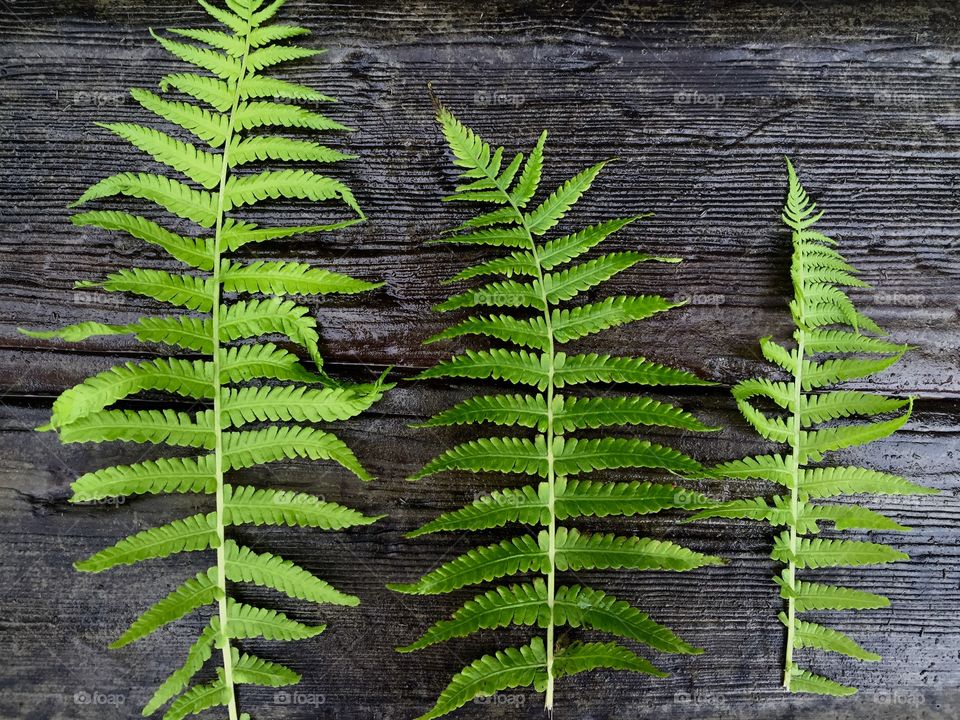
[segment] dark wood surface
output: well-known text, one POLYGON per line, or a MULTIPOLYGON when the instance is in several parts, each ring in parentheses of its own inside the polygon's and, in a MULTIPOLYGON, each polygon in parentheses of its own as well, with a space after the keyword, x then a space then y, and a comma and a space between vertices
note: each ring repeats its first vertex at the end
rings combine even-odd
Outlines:
MULTIPOLYGON (((808 188, 828 212, 825 224, 875 288, 855 295, 860 306, 915 350, 870 386, 918 397, 915 416, 900 434, 840 458, 895 471, 944 491, 940 496, 882 500, 913 532, 891 537, 912 559, 886 568, 838 573, 852 584, 892 596, 890 610, 839 614, 830 621, 885 656, 876 665, 818 655, 811 667, 864 689, 848 700, 785 696, 778 685, 783 641, 768 555, 773 532, 753 523, 675 524, 676 516, 604 521, 593 526, 670 538, 730 558, 729 567, 681 574, 595 573, 590 584, 635 602, 708 652, 698 658, 656 658, 674 675, 664 681, 599 671, 560 684, 557 720, 676 718, 960 718, 960 533, 957 528, 960 406, 957 231, 960 226, 960 22, 956 2, 846 3, 417 2, 332 4, 291 0, 282 17, 312 28, 329 54, 287 72, 342 99, 334 114, 359 130, 341 142, 363 160, 341 168, 371 220, 330 238, 262 246, 251 255, 310 261, 389 284, 375 294, 317 304, 326 357, 337 374, 361 379, 389 364, 403 377, 448 355, 454 347, 419 343, 443 325, 429 307, 444 296, 438 282, 480 255, 422 244, 463 217, 440 199, 454 178, 432 118, 427 82, 465 121, 507 148, 528 148, 544 125, 551 130, 545 184, 554 184, 590 162, 618 156, 575 215, 578 223, 650 209, 657 214, 609 245, 685 256, 685 264, 625 272, 610 289, 656 292, 693 301, 663 318, 597 337, 596 351, 626 350, 697 371, 723 386, 676 399, 727 429, 708 437, 665 437, 707 462, 765 450, 737 414, 725 388, 740 378, 770 370, 759 358, 757 337, 786 333, 788 238, 777 223, 784 185, 783 154, 793 157, 808 188)), ((150 85, 175 66, 149 38, 147 29, 204 23, 192 3, 6 0, 0 3, 0 649, 0 718, 134 718, 155 685, 177 664, 202 621, 189 619, 119 652, 104 647, 140 610, 204 564, 197 556, 94 575, 76 574, 70 563, 128 533, 206 507, 202 498, 131 499, 121 505, 69 506, 68 483, 85 470, 140 458, 142 449, 123 446, 61 446, 52 435, 34 433, 57 393, 119 360, 150 354, 128 339, 92 340, 76 347, 24 338, 16 326, 49 327, 86 319, 125 322, 157 307, 133 299, 107 305, 72 289, 73 281, 129 265, 171 266, 160 253, 109 234, 74 228, 65 208, 87 185, 112 172, 141 168, 144 160, 91 122, 143 118, 125 91, 150 85)), ((403 657, 391 652, 472 595, 472 589, 441 598, 410 598, 385 591, 385 581, 411 579, 469 546, 470 538, 404 540, 401 533, 499 483, 498 478, 447 477, 406 484, 404 477, 467 432, 411 430, 407 425, 477 390, 467 383, 404 383, 371 413, 344 425, 342 435, 380 479, 366 488, 323 464, 292 462, 269 466, 270 484, 318 493, 391 517, 372 527, 346 533, 264 530, 243 535, 258 547, 277 550, 363 598, 363 606, 328 614, 294 604, 296 618, 330 620, 330 630, 312 641, 271 646, 262 652, 305 673, 293 703, 262 689, 242 690, 242 702, 256 717, 402 720, 422 712, 463 663, 528 634, 498 630, 403 657)), ((539 718, 539 698, 523 692, 461 710, 461 718, 539 718)), ((306 208, 287 208, 285 221, 310 222, 306 208)), ((716 486, 721 497, 763 489, 716 486)), ((506 530, 475 536, 486 542, 508 536, 506 530)))

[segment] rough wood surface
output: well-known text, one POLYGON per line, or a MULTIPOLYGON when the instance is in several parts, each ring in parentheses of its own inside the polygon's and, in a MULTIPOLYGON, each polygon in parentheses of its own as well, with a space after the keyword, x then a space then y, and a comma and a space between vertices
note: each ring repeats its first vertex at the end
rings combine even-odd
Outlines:
MULTIPOLYGON (((960 716, 960 562, 958 512, 960 395, 958 301, 960 23, 955 2, 817 3, 454 2, 336 3, 291 0, 283 16, 312 28, 329 54, 287 72, 342 99, 334 114, 359 130, 341 141, 364 160, 341 168, 371 220, 334 237, 259 247, 259 257, 295 258, 389 282, 378 294, 317 305, 325 354, 337 373, 358 378, 391 364, 404 376, 447 355, 454 348, 419 344, 442 323, 428 308, 443 296, 439 283, 477 255, 422 244, 461 217, 440 199, 453 177, 432 118, 427 81, 464 120, 507 147, 528 147, 544 125, 551 129, 547 184, 603 157, 619 157, 581 205, 579 223, 647 209, 658 213, 609 245, 685 256, 685 264, 625 273, 612 287, 690 297, 691 304, 662 318, 598 338, 598 351, 625 347, 727 384, 768 368, 760 361, 757 337, 786 331, 788 238, 777 223, 784 184, 782 154, 794 158, 809 189, 828 211, 826 223, 875 288, 856 295, 861 307, 916 350, 872 386, 919 397, 916 414, 902 433, 843 458, 893 470, 945 491, 937 497, 883 501, 914 532, 891 538, 913 558, 887 568, 843 573, 864 589, 886 590, 895 602, 890 610, 838 614, 836 623, 885 657, 875 665, 818 656, 816 668, 865 689, 851 701, 784 696, 778 684, 783 640, 768 554, 773 533, 755 524, 713 522, 677 527, 675 516, 604 522, 602 527, 672 538, 730 558, 731 567, 667 576, 655 573, 597 573, 590 583, 637 603, 708 651, 698 658, 658 658, 674 675, 666 681, 596 672, 559 686, 557 720, 675 718, 955 718, 960 716)), ((131 299, 117 305, 72 289, 73 281, 134 263, 166 268, 170 261, 140 245, 71 226, 66 206, 89 184, 112 172, 142 167, 143 159, 91 122, 143 118, 126 89, 151 86, 176 65, 149 38, 147 29, 204 23, 193 3, 9 0, 0 3, 0 355, 0 654, 0 718, 134 718, 153 687, 180 660, 200 621, 186 621, 119 652, 104 647, 137 612, 182 580, 193 558, 92 576, 74 573, 70 562, 131 532, 195 510, 192 498, 132 499, 122 505, 68 506, 68 483, 84 470, 141 457, 137 447, 60 446, 54 436, 33 433, 57 392, 122 359, 146 354, 130 340, 111 339, 70 347, 17 335, 16 326, 51 327, 88 318, 120 323, 157 308, 131 299)), ((386 592, 383 581, 411 579, 467 546, 467 539, 404 540, 401 533, 493 486, 494 478, 435 478, 411 486, 402 478, 466 433, 411 431, 408 424, 476 390, 465 384, 404 384, 371 414, 348 424, 343 436, 380 479, 366 488, 317 463, 270 465, 268 482, 329 496, 390 517, 376 526, 343 534, 260 531, 247 536, 364 597, 363 606, 334 614, 328 631, 315 640, 264 649, 306 675, 294 695, 244 689, 243 700, 256 717, 402 720, 426 709, 453 671, 512 636, 502 630, 404 657, 391 652, 472 594, 416 599, 386 592)), ((677 398, 728 429, 707 438, 672 437, 681 448, 709 461, 761 450, 722 387, 677 398)), ((541 718, 538 699, 521 692, 462 709, 462 718, 541 718)), ((287 208, 284 220, 306 221, 305 208, 287 208)), ((298 607, 297 618, 320 619, 313 609, 298 607)))

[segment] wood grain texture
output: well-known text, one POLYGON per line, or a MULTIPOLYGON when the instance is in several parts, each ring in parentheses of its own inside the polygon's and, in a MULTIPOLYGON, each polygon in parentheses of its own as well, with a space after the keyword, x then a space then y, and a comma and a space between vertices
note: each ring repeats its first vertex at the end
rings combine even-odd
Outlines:
MULTIPOLYGON (((913 532, 889 537, 913 559, 887 568, 845 572, 859 588, 887 591, 895 603, 888 610, 838 614, 834 623, 885 656, 877 665, 818 656, 814 668, 865 689, 851 701, 784 696, 778 686, 783 638, 768 555, 773 533, 759 525, 715 522, 676 526, 677 516, 603 521, 603 528, 671 538, 730 558, 730 567, 669 576, 656 573, 595 573, 590 584, 631 600, 708 651, 698 658, 656 658, 673 676, 665 680, 596 672, 559 685, 557 720, 738 718, 943 719, 960 716, 960 505, 960 401, 957 232, 960 225, 960 26, 954 2, 729 3, 679 2, 321 2, 290 0, 283 17, 312 28, 328 54, 286 72, 342 99, 332 114, 358 130, 335 141, 363 157, 336 170, 355 190, 371 221, 333 236, 260 246, 251 256, 302 260, 389 283, 377 294, 317 303, 325 355, 336 373, 360 379, 389 364, 405 377, 453 352, 453 346, 419 344, 444 322, 429 309, 444 296, 438 282, 480 255, 422 244, 462 218, 459 209, 438 202, 454 178, 431 115, 427 81, 468 124, 512 150, 530 147, 542 127, 551 129, 545 186, 601 158, 618 156, 576 213, 576 224, 650 209, 657 215, 610 241, 609 248, 684 255, 685 264, 626 272, 604 292, 649 291, 692 300, 667 316, 597 337, 596 351, 624 349, 688 368, 724 385, 712 391, 679 393, 677 401, 728 429, 708 437, 672 436, 670 441, 707 462, 764 450, 736 412, 725 387, 745 376, 768 372, 756 346, 759 335, 786 333, 788 238, 777 221, 784 188, 783 154, 792 156, 806 186, 828 212, 824 223, 875 289, 856 293, 859 305, 915 351, 870 386, 919 397, 916 413, 904 432, 841 458, 889 469, 945 491, 939 496, 882 501, 913 532)), ((134 530, 196 511, 202 499, 130 499, 121 507, 68 505, 68 483, 85 470, 140 458, 142 449, 123 446, 61 446, 54 436, 35 433, 56 393, 119 360, 150 354, 126 339, 93 340, 76 347, 24 338, 17 326, 51 327, 84 319, 124 322, 161 307, 129 298, 119 304, 73 290, 73 282, 125 266, 172 267, 161 254, 111 235, 72 227, 66 207, 89 184, 115 171, 146 167, 141 156, 92 124, 94 120, 144 120, 126 89, 150 86, 176 67, 149 38, 147 28, 204 24, 203 13, 189 2, 8 0, 0 5, 0 404, 0 654, 0 718, 130 718, 183 654, 201 620, 185 621, 120 652, 103 647, 145 606, 203 565, 200 557, 98 575, 77 575, 70 563, 134 530)), ((264 529, 245 536, 256 548, 276 550, 365 599, 363 606, 326 616, 304 605, 293 608, 299 620, 331 620, 329 631, 312 641, 264 647, 262 655, 289 663, 306 676, 293 697, 244 688, 243 701, 256 717, 402 720, 423 711, 459 666, 524 634, 498 631, 403 657, 391 651, 472 596, 472 589, 441 598, 410 598, 385 591, 383 581, 411 579, 469 546, 467 538, 403 540, 403 532, 494 487, 498 479, 455 476, 408 484, 402 478, 469 432, 411 430, 406 425, 476 391, 466 383, 404 384, 370 414, 346 424, 343 436, 380 480, 365 488, 323 464, 290 462, 249 474, 251 481, 319 493, 391 517, 374 526, 342 534, 264 529)), ((540 718, 539 699, 521 692, 461 710, 461 718, 540 718)), ((283 206, 285 223, 313 219, 307 207, 283 206)), ((763 490, 719 485, 719 496, 763 490)), ((490 541, 509 536, 507 530, 475 536, 490 541)))

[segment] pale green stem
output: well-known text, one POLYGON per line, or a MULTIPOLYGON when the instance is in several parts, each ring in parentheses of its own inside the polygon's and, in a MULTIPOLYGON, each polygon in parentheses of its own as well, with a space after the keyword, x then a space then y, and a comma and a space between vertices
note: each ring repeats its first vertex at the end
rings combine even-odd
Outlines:
POLYGON ((546 572, 548 617, 545 638, 547 684, 545 690, 545 710, 552 716, 553 712, 555 679, 553 669, 555 637, 555 604, 556 570, 555 564, 557 523, 555 510, 556 492, 556 477, 553 445, 555 436, 553 403, 555 394, 554 376, 555 372, 555 345, 551 313, 544 282, 544 275, 535 240, 524 215, 507 190, 499 185, 496 177, 487 173, 488 177, 500 191, 516 214, 521 226, 525 232, 534 261, 543 309, 543 317, 548 338, 547 359, 547 386, 545 390, 546 416, 547 479, 548 487, 547 512, 549 517, 548 532, 548 566, 546 572))
POLYGON ((242 57, 239 76, 235 84, 234 94, 222 156, 222 167, 218 190, 217 211, 214 240, 213 271, 212 334, 213 354, 213 427, 215 442, 216 511, 217 553, 217 582, 220 593, 218 612, 222 638, 223 680, 227 691, 229 720, 238 720, 239 715, 234 686, 232 655, 228 629, 224 511, 224 481, 221 409, 220 318, 221 286, 221 239, 224 217, 225 191, 229 173, 229 152, 235 129, 235 113, 241 97, 240 89, 246 72, 251 27, 249 21, 244 37, 245 49, 242 57))
MULTIPOLYGON (((800 315, 798 324, 797 343, 797 362, 793 376, 794 389, 793 406, 793 434, 791 440, 793 451, 791 461, 792 482, 791 484, 789 542, 790 558, 787 569, 787 580, 790 591, 790 596, 787 601, 787 631, 783 686, 790 691, 793 666, 793 653, 795 648, 796 610, 794 595, 796 583, 796 564, 794 560, 798 549, 798 526, 802 509, 799 496, 801 455, 800 454, 802 384, 802 373, 805 348, 804 317, 804 305, 802 296, 803 280, 802 262, 795 256, 794 262, 797 269, 795 292, 795 298, 800 315)), ((795 232, 794 243, 798 240, 795 232)))

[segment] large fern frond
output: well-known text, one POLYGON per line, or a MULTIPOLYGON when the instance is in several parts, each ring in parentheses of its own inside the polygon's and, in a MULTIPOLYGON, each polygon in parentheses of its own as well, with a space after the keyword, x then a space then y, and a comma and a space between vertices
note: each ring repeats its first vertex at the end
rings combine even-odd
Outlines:
POLYGON ((555 678, 601 667, 661 675, 652 664, 615 643, 557 643, 557 626, 599 630, 670 653, 696 653, 696 649, 634 607, 589 588, 557 585, 557 575, 565 571, 619 568, 684 571, 721 561, 684 547, 648 538, 581 532, 559 522, 589 516, 636 515, 674 508, 696 510, 712 505, 707 497, 660 482, 598 482, 583 477, 593 471, 641 467, 678 476, 705 476, 700 463, 672 448, 636 438, 573 435, 580 431, 626 426, 665 426, 695 433, 712 429, 681 408, 647 397, 565 393, 560 390, 588 384, 705 385, 697 376, 640 358, 588 354, 566 355, 563 344, 669 310, 679 304, 658 296, 620 296, 580 301, 616 275, 646 261, 679 261, 630 251, 588 256, 600 243, 644 216, 608 220, 554 239, 543 240, 585 194, 606 164, 601 162, 577 174, 535 204, 543 172, 545 131, 528 157, 490 146, 443 108, 437 117, 463 179, 449 200, 481 203, 486 209, 437 242, 504 249, 501 255, 459 271, 449 282, 485 279, 481 286, 455 294, 435 309, 441 311, 482 310, 428 339, 431 343, 477 334, 508 346, 463 352, 419 374, 422 379, 451 377, 501 380, 517 385, 522 392, 473 396, 426 421, 425 426, 470 425, 529 428, 532 434, 483 436, 447 449, 414 475, 413 480, 448 471, 536 476, 537 484, 495 490, 463 508, 443 514, 409 535, 495 528, 511 524, 531 526, 531 532, 467 551, 414 582, 390 585, 395 591, 420 595, 444 593, 478 583, 533 572, 532 582, 499 586, 479 596, 401 651, 411 651, 481 630, 516 625, 537 627, 544 631, 527 646, 501 651, 473 662, 456 675, 424 718, 441 717, 476 697, 507 688, 532 685, 546 695, 545 706, 552 709, 555 678))
POLYGON ((871 565, 907 559, 907 555, 881 543, 816 537, 825 521, 836 529, 908 530, 883 514, 855 505, 822 504, 813 501, 842 495, 875 494, 921 494, 935 492, 897 476, 865 468, 813 466, 829 452, 883 438, 903 426, 910 417, 912 401, 856 391, 827 390, 836 383, 877 374, 897 362, 908 348, 878 337, 883 330, 857 310, 843 288, 865 286, 856 277, 856 271, 835 248, 836 242, 813 227, 822 218, 787 160, 788 190, 782 219, 792 233, 793 255, 791 269, 793 298, 790 304, 796 346, 789 349, 765 337, 760 343, 764 356, 791 376, 788 383, 757 379, 740 382, 732 391, 745 418, 764 438, 790 447, 790 455, 769 455, 727 462, 714 469, 720 474, 735 479, 755 478, 782 485, 788 492, 781 496, 729 501, 701 511, 696 517, 749 518, 785 528, 775 541, 772 558, 787 567, 774 578, 787 607, 780 617, 787 630, 783 684, 789 691, 845 696, 857 689, 813 674, 797 665, 796 655, 805 648, 837 652, 863 660, 880 659, 838 631, 802 620, 797 615, 806 610, 868 609, 888 606, 889 600, 879 595, 837 586, 799 580, 799 569, 871 565), (860 423, 841 422, 850 417, 864 418, 860 423))
POLYGON ((380 285, 297 262, 228 259, 227 255, 249 244, 343 228, 365 218, 348 186, 315 168, 315 163, 335 163, 355 157, 306 138, 284 137, 284 127, 326 131, 347 129, 339 123, 297 103, 334 100, 308 87, 267 75, 278 64, 314 56, 318 51, 287 42, 309 33, 301 27, 268 23, 284 0, 227 0, 224 7, 198 0, 223 29, 178 28, 155 38, 165 50, 196 69, 164 76, 159 93, 136 88, 131 94, 145 110, 195 136, 197 144, 145 124, 125 122, 100 125, 161 165, 161 172, 119 172, 92 185, 74 204, 144 201, 199 227, 195 235, 175 233, 158 221, 121 209, 97 208, 74 214, 73 223, 126 234, 152 245, 186 266, 184 273, 135 266, 77 286, 144 297, 178 311, 125 324, 88 321, 32 336, 78 341, 91 336, 133 334, 137 339, 203 354, 201 359, 170 357, 130 362, 108 369, 63 392, 54 404, 50 422, 40 429, 57 431, 63 442, 129 441, 195 448, 204 455, 149 460, 87 472, 73 483, 73 503, 142 494, 189 493, 208 496, 213 510, 142 530, 76 563, 78 570, 93 572, 186 552, 215 551, 215 562, 145 610, 111 645, 123 647, 205 606, 214 606, 213 619, 189 651, 186 661, 157 691, 144 710, 149 715, 170 702, 164 718, 180 718, 222 706, 230 720, 250 717, 238 711, 235 684, 250 683, 273 687, 297 682, 300 676, 284 667, 239 651, 235 642, 247 638, 289 640, 313 637, 324 627, 303 625, 277 612, 236 603, 232 583, 250 583, 317 604, 355 605, 360 601, 276 554, 255 551, 229 538, 227 528, 237 525, 282 525, 337 530, 377 521, 353 509, 309 494, 228 483, 226 472, 290 458, 334 461, 365 481, 369 476, 347 445, 323 425, 355 417, 380 399, 389 386, 383 382, 340 387, 323 371, 317 324, 310 311, 291 297, 364 292, 380 285), (322 200, 336 216, 309 226, 260 227, 246 218, 263 200, 322 200), (190 401, 190 408, 132 409, 115 405, 147 392, 190 401), (191 684, 217 650, 222 659, 212 682, 191 684), (280 337, 311 362, 263 338, 280 337), (283 166, 247 170, 266 161, 283 166), (231 215, 242 207, 244 219, 231 215))

